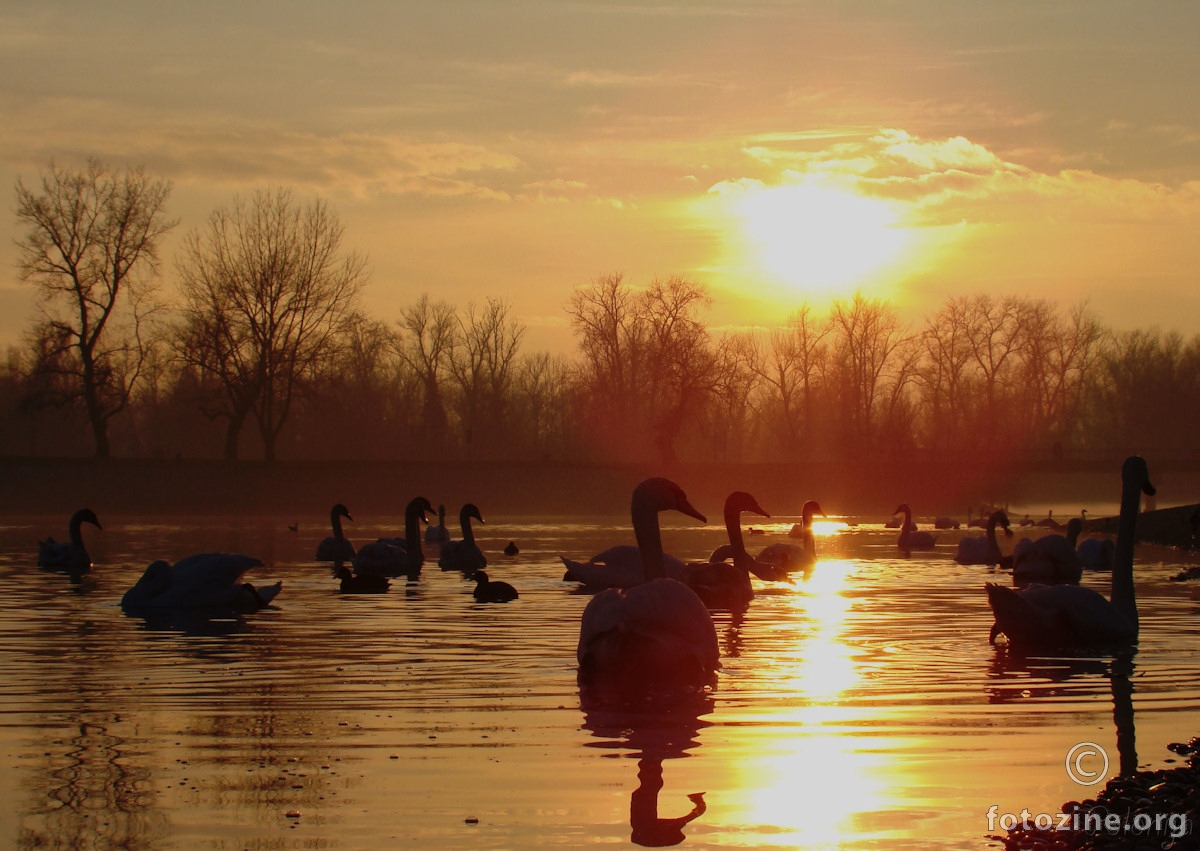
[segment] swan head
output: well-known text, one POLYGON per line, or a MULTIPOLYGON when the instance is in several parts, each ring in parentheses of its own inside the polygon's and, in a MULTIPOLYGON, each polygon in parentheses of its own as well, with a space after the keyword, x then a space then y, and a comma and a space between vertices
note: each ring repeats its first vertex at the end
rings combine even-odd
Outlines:
POLYGON ((78 528, 81 524, 86 522, 102 530, 102 527, 94 511, 88 508, 84 508, 75 512, 72 517, 70 522, 71 526, 78 528))
POLYGON ((1130 456, 1125 461, 1122 468, 1122 479, 1124 483, 1137 486, 1144 495, 1151 496, 1156 495, 1156 488, 1150 483, 1147 463, 1141 456, 1130 456))
POLYGON ((341 503, 336 503, 331 509, 331 518, 345 517, 348 520, 354 521, 345 505, 341 503))
POLYGON ((802 510, 802 516, 806 523, 811 523, 812 516, 819 515, 824 516, 825 514, 817 501, 813 500, 809 500, 804 503, 802 510))
POLYGON ((763 509, 752 495, 744 491, 736 491, 729 494, 725 503, 725 511, 727 515, 732 514, 736 516, 744 512, 751 512, 769 518, 770 514, 763 509))
POLYGON ((892 512, 892 516, 901 515, 899 514, 911 515, 911 510, 909 504, 901 504, 892 512))
POLYGON ((481 523, 485 522, 482 517, 480 511, 476 505, 472 503, 465 503, 460 510, 460 522, 465 523, 470 519, 474 519, 481 523))
POLYGON ((707 518, 692 506, 681 487, 671 480, 660 477, 652 477, 641 482, 634 490, 632 500, 632 513, 636 516, 640 513, 638 509, 656 512, 668 510, 676 510, 706 524, 707 518))
MULTIPOLYGON (((435 512, 429 500, 421 495, 411 500, 406 507, 406 516, 415 516, 422 522, 429 523, 427 515, 435 512)), ((444 516, 444 506, 439 506, 438 513, 440 517, 444 516)))

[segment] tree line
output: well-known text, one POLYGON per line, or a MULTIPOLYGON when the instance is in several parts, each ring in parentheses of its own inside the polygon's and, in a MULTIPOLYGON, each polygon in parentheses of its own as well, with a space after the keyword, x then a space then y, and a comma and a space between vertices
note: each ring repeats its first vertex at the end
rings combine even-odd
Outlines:
POLYGON ((35 187, 16 182, 20 277, 37 291, 38 311, 0 376, 0 426, 9 455, 430 460, 785 462, 935 454, 988 464, 1046 454, 1135 451, 1191 456, 1191 425, 1200 411, 1200 340, 1154 329, 1115 333, 1100 324, 1085 303, 1064 308, 1046 299, 978 293, 952 296, 917 324, 905 322, 889 301, 857 295, 835 301, 825 316, 804 305, 774 327, 716 332, 706 319, 712 302, 706 286, 679 276, 635 286, 615 272, 576 287, 564 307, 578 347, 571 357, 522 350, 525 329, 501 297, 461 307, 416 294, 390 321, 366 315, 359 300, 367 279, 365 258, 343 246, 344 228, 323 200, 299 201, 288 189, 263 189, 214 211, 172 260, 179 292, 168 301, 160 286, 162 239, 178 224, 165 213, 172 185, 137 168, 121 172, 94 160, 78 172, 51 164, 35 187))

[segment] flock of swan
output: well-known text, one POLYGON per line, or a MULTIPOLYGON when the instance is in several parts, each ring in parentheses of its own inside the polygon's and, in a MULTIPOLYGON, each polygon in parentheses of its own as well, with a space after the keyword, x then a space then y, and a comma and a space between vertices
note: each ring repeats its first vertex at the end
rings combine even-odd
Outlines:
MULTIPOLYGON (((636 546, 617 545, 581 561, 562 557, 566 579, 595 591, 582 613, 576 652, 580 683, 604 699, 626 700, 705 685, 721 665, 712 610, 744 611, 755 597, 750 575, 766 581, 788 581, 795 572, 810 570, 817 556, 811 521, 822 511, 815 500, 805 503, 801 520, 790 532, 796 543, 772 544, 754 555, 747 550, 741 523, 743 513, 770 517, 750 493, 735 490, 724 502, 724 520, 729 542, 713 551, 707 560, 687 562, 663 552, 659 515, 665 511, 679 512, 703 523, 707 522, 675 481, 655 476, 639 483, 632 493, 630 512, 636 546)), ((1009 517, 1000 509, 989 514, 984 535, 961 537, 955 555, 957 563, 1012 567, 1013 586, 987 582, 984 589, 995 620, 989 639, 1025 648, 1102 649, 1133 643, 1139 634, 1133 578, 1134 540, 1141 495, 1155 493, 1145 460, 1134 455, 1124 462, 1117 541, 1076 542, 1082 522, 1075 518, 1062 533, 1021 540, 1008 557, 998 544, 997 529, 1011 536, 1009 517), (1080 584, 1083 569, 1111 569, 1111 592, 1109 598, 1080 584)), ((429 522, 434 507, 422 496, 406 505, 404 537, 381 538, 356 548, 346 537, 341 521, 353 519, 344 503, 335 504, 330 511, 331 534, 317 545, 315 559, 331 563, 343 593, 385 592, 392 577, 416 578, 425 562, 422 542, 437 544, 439 567, 461 571, 476 583, 472 596, 480 602, 505 602, 519 598, 513 585, 488 578, 486 556, 475 541, 472 522, 485 522, 476 504, 463 504, 459 514, 461 538, 451 539, 445 524, 445 507, 439 505, 436 524, 429 522)), ((244 580, 246 573, 263 563, 255 557, 232 553, 201 553, 174 562, 154 561, 121 600, 126 611, 211 607, 250 613, 267 605, 280 593, 282 583, 259 588, 244 580)), ((40 540, 38 562, 42 568, 80 574, 92 567, 80 530, 85 523, 102 528, 94 512, 85 508, 71 516, 68 541, 40 540)), ((936 548, 937 535, 915 528, 909 504, 900 504, 893 516, 902 517, 897 547, 905 553, 936 548)))

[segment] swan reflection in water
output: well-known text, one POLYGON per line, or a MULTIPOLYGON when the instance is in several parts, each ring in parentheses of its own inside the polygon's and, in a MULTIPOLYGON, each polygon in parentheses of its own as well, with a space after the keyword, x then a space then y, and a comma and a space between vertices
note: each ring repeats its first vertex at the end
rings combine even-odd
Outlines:
POLYGON ((644 847, 666 847, 680 844, 685 838, 684 828, 707 810, 703 791, 686 794, 691 809, 681 815, 667 816, 660 814, 660 794, 664 787, 664 760, 688 757, 691 750, 699 746, 699 732, 711 724, 701 718, 713 710, 713 698, 707 694, 697 693, 692 698, 670 707, 661 705, 644 711, 614 710, 584 704, 584 727, 601 741, 586 743, 587 747, 628 751, 638 759, 638 786, 630 795, 630 814, 631 842, 644 847))

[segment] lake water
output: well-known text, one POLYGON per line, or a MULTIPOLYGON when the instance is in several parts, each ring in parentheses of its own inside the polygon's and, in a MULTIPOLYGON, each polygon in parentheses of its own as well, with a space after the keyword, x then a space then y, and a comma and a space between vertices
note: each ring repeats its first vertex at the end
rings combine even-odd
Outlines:
MULTIPOLYGON (((995 849, 987 813, 1051 812, 1100 790, 1075 783, 1064 766, 1072 746, 1095 743, 1080 765, 1103 780, 1125 765, 1166 766, 1176 758, 1165 746, 1200 734, 1200 621, 1192 587, 1169 579, 1196 554, 1142 545, 1136 553, 1142 637, 1127 680, 1108 658, 1011 660, 987 643, 990 617, 982 585, 1005 574, 953 563, 955 532, 944 532, 936 552, 904 559, 879 517, 819 537, 820 563, 791 587, 756 582, 757 596, 743 618, 717 613, 723 665, 710 698, 671 717, 588 713, 580 707, 574 652, 585 596, 563 581, 559 553, 583 558, 613 543, 632 542, 628 519, 490 517, 477 535, 491 562, 489 573, 518 587, 519 601, 478 605, 461 573, 440 571, 433 557, 416 583, 397 580, 387 595, 341 596, 328 568, 311 558, 328 524, 315 518, 107 518, 83 531, 97 569, 80 585, 34 568, 37 539, 65 536, 65 517, 21 517, 0 528, 0 576, 7 593, 0 615, 0 846, 25 848, 522 848, 683 844, 694 848, 995 849), (218 549, 251 553, 267 563, 248 578, 285 584, 274 605, 251 616, 213 622, 150 624, 121 612, 119 599, 152 559, 218 549), (511 538, 522 550, 511 558, 500 551, 511 538)), ((723 528, 664 515, 666 549, 684 558, 701 558, 724 539, 723 528)), ((356 543, 401 530, 400 517, 361 518, 346 529, 356 543)), ((751 549, 785 538, 794 517, 776 518, 748 539, 751 549)), ((1107 594, 1107 575, 1084 579, 1107 594)))

